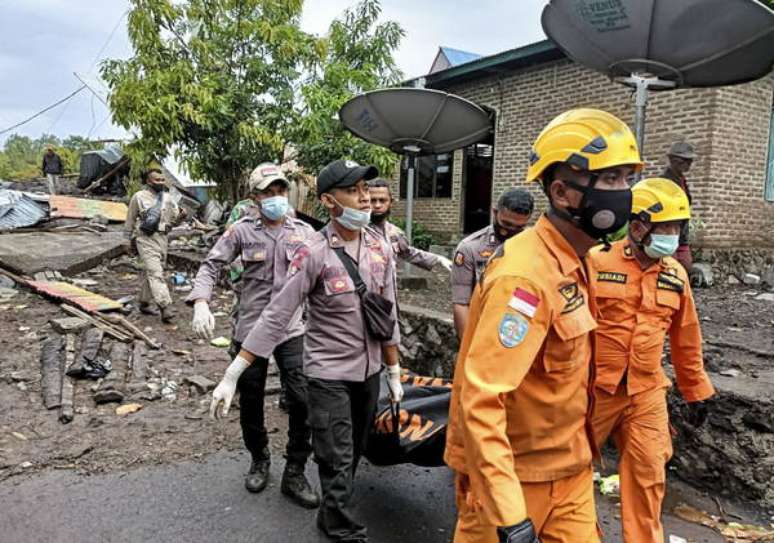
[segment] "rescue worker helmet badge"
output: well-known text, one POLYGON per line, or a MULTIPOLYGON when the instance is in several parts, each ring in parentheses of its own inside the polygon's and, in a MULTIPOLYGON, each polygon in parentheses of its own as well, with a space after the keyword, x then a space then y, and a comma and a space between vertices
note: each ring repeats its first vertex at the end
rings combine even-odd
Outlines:
POLYGON ((502 345, 507 348, 512 348, 522 343, 529 329, 529 325, 525 318, 519 314, 505 313, 501 321, 499 327, 499 338, 502 345))

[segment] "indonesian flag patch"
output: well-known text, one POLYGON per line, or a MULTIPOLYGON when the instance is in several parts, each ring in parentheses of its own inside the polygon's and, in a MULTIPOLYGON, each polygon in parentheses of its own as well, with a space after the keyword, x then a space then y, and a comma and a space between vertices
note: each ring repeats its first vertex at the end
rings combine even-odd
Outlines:
POLYGON ((531 318, 535 315, 538 306, 540 301, 538 297, 531 293, 521 288, 515 289, 511 298, 508 304, 509 307, 531 318))

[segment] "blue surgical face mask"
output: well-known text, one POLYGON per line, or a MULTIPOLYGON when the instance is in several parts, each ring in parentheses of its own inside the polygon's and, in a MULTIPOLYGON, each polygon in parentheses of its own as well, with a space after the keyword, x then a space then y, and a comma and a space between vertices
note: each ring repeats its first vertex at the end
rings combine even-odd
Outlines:
POLYGON ((289 209, 289 205, 287 197, 281 196, 275 196, 261 200, 261 211, 269 220, 276 221, 286 215, 289 209))
POLYGON ((335 198, 333 200, 344 210, 340 216, 335 217, 335 219, 340 225, 349 230, 354 231, 358 231, 370 224, 371 218, 371 210, 363 211, 341 205, 335 198))
POLYGON ((650 243, 643 247, 644 252, 651 258, 657 259, 662 257, 671 256, 676 252, 679 244, 679 235, 656 234, 651 234, 650 237, 651 238, 650 243))

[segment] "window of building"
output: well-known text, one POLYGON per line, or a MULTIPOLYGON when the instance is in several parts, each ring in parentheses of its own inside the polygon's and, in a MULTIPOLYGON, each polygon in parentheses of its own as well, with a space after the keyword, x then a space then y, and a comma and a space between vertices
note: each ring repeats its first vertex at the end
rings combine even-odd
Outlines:
POLYGON ((774 202, 774 106, 772 109, 770 125, 768 157, 766 179, 765 200, 774 202))
MULTIPOLYGON (((452 198, 453 153, 441 154, 416 158, 414 186, 414 198, 452 198)), ((407 188, 408 160, 405 156, 401 162, 400 181, 400 197, 405 200, 407 188)))

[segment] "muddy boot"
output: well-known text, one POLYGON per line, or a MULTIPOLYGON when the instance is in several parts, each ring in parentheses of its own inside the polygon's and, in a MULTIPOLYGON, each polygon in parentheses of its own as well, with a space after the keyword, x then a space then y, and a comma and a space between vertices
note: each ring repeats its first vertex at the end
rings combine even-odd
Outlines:
POLYGON ((176 314, 171 307, 169 306, 161 308, 161 319, 163 323, 169 324, 173 322, 176 316, 176 314))
POLYGON ((288 462, 285 467, 282 478, 281 485, 281 492, 299 505, 305 508, 313 509, 318 507, 320 501, 318 495, 312 488, 305 476, 303 464, 288 462))
POLYGON ((250 469, 245 479, 245 486, 247 490, 254 493, 258 493, 265 489, 267 485, 269 475, 270 459, 268 454, 268 450, 264 450, 265 457, 261 459, 253 458, 250 469))
POLYGON ((158 316, 159 314, 158 310, 149 303, 147 302, 141 302, 138 308, 141 313, 148 315, 154 316, 158 316))

